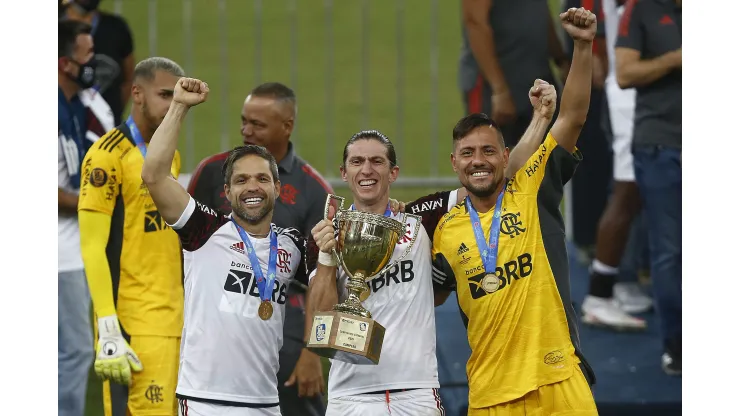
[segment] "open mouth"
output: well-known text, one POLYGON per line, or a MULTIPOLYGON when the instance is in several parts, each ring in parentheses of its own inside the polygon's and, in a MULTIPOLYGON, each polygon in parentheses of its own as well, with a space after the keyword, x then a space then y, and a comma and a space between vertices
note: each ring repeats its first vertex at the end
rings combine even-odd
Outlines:
POLYGON ((378 181, 374 179, 366 179, 359 181, 360 190, 361 189, 369 189, 377 183, 378 181))

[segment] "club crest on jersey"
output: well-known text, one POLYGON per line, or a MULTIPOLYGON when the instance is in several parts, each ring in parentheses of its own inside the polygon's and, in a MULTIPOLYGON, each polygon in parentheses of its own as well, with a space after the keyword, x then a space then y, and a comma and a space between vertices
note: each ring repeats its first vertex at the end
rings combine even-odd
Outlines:
POLYGON ((277 255, 277 267, 281 273, 291 273, 290 266, 290 260, 293 254, 279 247, 277 255))
POLYGON ((501 233, 507 235, 511 238, 517 236, 526 231, 526 228, 523 227, 523 223, 520 218, 521 214, 519 213, 505 213, 501 218, 501 222, 500 229, 501 233))
POLYGON ((403 244, 408 243, 412 240, 412 235, 411 224, 407 223, 406 224, 406 230, 405 234, 401 236, 401 237, 397 243, 399 245, 403 244))
POLYGON ((90 179, 90 183, 95 187, 101 187, 105 185, 108 179, 107 172, 101 168, 95 168, 91 170, 90 179))
POLYGON ((326 334, 326 324, 322 323, 316 326, 316 339, 317 341, 321 341, 325 338, 326 334))

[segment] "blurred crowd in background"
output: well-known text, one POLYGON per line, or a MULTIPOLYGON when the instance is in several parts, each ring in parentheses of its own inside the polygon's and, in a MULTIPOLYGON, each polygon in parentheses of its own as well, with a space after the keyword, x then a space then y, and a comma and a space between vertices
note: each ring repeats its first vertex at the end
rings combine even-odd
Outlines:
MULTIPOLYGON (((567 0, 558 5, 563 10, 570 7, 587 7, 599 17, 599 36, 594 44, 593 83, 590 113, 578 143, 584 158, 571 182, 569 198, 565 202, 578 260, 590 267, 589 293, 579 304, 582 323, 617 331, 645 331, 647 322, 636 315, 656 310, 665 352, 659 359, 666 374, 681 375, 681 0, 567 0)), ((75 138, 79 154, 72 158, 60 138, 59 287, 59 415, 81 415, 90 364, 94 355, 89 309, 90 299, 85 280, 74 209, 62 209, 62 191, 72 194, 79 189, 79 172, 64 167, 82 159, 91 142, 124 121, 130 104, 135 63, 147 57, 137 52, 131 28, 123 17, 99 10, 100 0, 59 1, 59 19, 83 21, 91 25, 94 55, 60 48, 59 75, 73 80, 81 87, 80 102, 63 101, 60 84, 59 130, 75 138), (84 120, 83 133, 74 119, 84 120)), ((457 79, 440 79, 442 83, 457 83, 461 98, 458 115, 441 114, 454 120, 465 112, 487 112, 501 127, 508 146, 513 147, 528 125, 533 110, 526 96, 535 78, 555 84, 560 94, 570 61, 570 46, 554 23, 546 0, 477 2, 461 0, 462 47, 457 79)), ((261 132, 243 118, 241 131, 245 141, 253 136, 275 154, 285 148, 294 156, 289 133, 281 130, 281 119, 268 120, 261 132)), ((294 174, 318 176, 325 193, 333 191, 315 170, 305 168, 294 174)), ((282 203, 296 203, 297 189, 285 189, 281 194, 282 203)), ((283 414, 322 414, 320 403, 314 410, 283 410, 283 414)), ((304 295, 297 290, 291 304, 300 314, 304 295)), ((313 218, 297 228, 309 232, 313 218)), ((246 98, 250 91, 232 91, 246 98)), ((389 95, 395 86, 386 85, 389 95)), ((306 158, 308 164, 320 163, 306 158)))

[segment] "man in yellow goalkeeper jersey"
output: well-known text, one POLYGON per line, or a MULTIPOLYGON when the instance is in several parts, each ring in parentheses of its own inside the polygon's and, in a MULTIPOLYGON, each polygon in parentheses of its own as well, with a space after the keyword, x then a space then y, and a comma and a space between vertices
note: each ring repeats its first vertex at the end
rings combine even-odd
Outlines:
MULTIPOLYGON (((83 260, 95 312, 98 338, 94 368, 97 375, 106 380, 103 391, 105 416, 131 415, 168 416, 177 414, 175 392, 183 317, 183 297, 181 249, 177 235, 162 219, 140 175, 148 142, 167 113, 176 83, 185 73, 178 64, 166 58, 152 57, 137 64, 134 73, 131 116, 96 142, 86 155, 82 164, 82 182, 78 206, 83 260)), ((174 178, 180 174, 180 157, 176 153, 171 171, 174 178)))

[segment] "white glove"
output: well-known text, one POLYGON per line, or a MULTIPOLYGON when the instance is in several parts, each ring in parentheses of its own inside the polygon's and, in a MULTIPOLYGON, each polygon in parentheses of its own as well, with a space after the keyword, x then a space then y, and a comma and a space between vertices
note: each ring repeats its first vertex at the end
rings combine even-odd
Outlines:
POLYGON ((140 372, 143 368, 141 361, 123 337, 116 314, 98 318, 98 327, 99 337, 96 349, 96 357, 94 365, 95 373, 100 377, 107 380, 111 380, 117 383, 127 385, 131 385, 131 371, 140 372))

